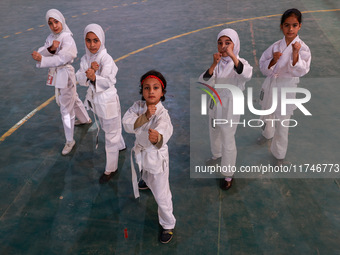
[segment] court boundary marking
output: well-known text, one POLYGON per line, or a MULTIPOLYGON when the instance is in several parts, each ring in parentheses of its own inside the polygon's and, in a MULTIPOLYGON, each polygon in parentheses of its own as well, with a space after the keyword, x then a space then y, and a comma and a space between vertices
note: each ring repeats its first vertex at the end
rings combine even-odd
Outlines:
MULTIPOLYGON (((283 15, 281 14, 275 14, 271 15, 250 18, 227 22, 214 25, 195 30, 168 38, 164 40, 149 45, 139 49, 131 52, 116 59, 115 62, 119 62, 119 61, 129 57, 129 56, 134 55, 145 50, 172 40, 180 38, 189 35, 206 30, 222 26, 249 21, 257 20, 275 17, 283 15)), ((0 145, 8 137, 14 133, 17 130, 26 122, 31 118, 39 111, 44 108, 52 102, 56 98, 53 96, 47 100, 32 111, 28 114, 22 119, 18 122, 5 133, 0 137, 0 145)), ((218 218, 219 216, 218 225, 218 232, 217 254, 220 254, 220 241, 221 229, 222 207, 222 201, 223 199, 222 194, 220 189, 219 192, 219 207, 218 218)), ((302 13, 312 13, 329 12, 333 12, 340 11, 340 9, 332 9, 328 10, 303 11, 302 13)), ((1 217, 2 218, 8 210, 10 206, 9 206, 1 217)), ((32 29, 28 29, 27 31, 34 30, 32 29)), ((335 179, 336 184, 339 186, 335 179)))
MULTIPOLYGON (((98 9, 91 11, 84 12, 80 14, 76 14, 71 16, 70 18, 76 18, 81 17, 87 15, 91 13, 97 13, 101 11, 106 11, 111 9, 115 9, 120 7, 124 7, 131 6, 147 2, 149 0, 143 0, 139 2, 136 1, 129 4, 125 3, 121 4, 122 5, 117 4, 110 7, 100 9, 100 10, 98 9)), ((2 36, 2 39, 6 39, 12 36, 21 34, 25 32, 33 31, 36 27, 32 27, 25 30, 14 33, 10 35, 8 35, 2 36)), ((44 24, 40 25, 39 24, 36 28, 41 28, 47 26, 44 24)), ((67 20, 66 17, 65 19, 67 20)))

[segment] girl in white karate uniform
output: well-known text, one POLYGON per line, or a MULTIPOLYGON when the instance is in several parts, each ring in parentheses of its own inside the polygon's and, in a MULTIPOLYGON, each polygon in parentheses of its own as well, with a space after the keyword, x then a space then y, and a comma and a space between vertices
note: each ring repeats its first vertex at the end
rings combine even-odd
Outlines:
MULTIPOLYGON (((291 104, 287 105, 286 115, 281 114, 281 88, 288 87, 296 87, 299 82, 299 78, 308 73, 310 69, 311 53, 307 45, 299 38, 298 33, 301 27, 302 15, 300 11, 296 9, 289 9, 281 16, 281 29, 284 35, 283 39, 280 40, 271 45, 262 55, 259 62, 261 72, 267 77, 262 86, 262 90, 260 96, 260 102, 263 110, 271 109, 272 103, 272 94, 273 88, 277 88, 278 98, 278 104, 274 113, 269 116, 263 116, 262 119, 279 119, 280 121, 275 121, 273 125, 271 121, 267 121, 261 137, 258 140, 258 144, 265 144, 268 140, 272 139, 271 148, 271 152, 277 160, 277 165, 282 165, 287 152, 288 142, 288 133, 289 127, 281 125, 281 120, 289 120, 297 106, 291 104)), ((286 98, 295 99, 295 93, 288 93, 286 98)))
POLYGON ((100 178, 100 183, 106 183, 116 173, 118 166, 119 150, 125 149, 125 144, 122 136, 121 113, 119 98, 115 87, 116 81, 116 76, 118 69, 112 58, 107 52, 105 45, 105 35, 103 29, 98 24, 91 24, 86 27, 84 31, 85 47, 86 53, 81 59, 80 68, 76 74, 77 79, 80 85, 88 87, 85 103, 86 108, 92 110, 99 120, 101 128, 105 131, 106 166, 105 171, 100 178))
POLYGON ((81 100, 80 100, 76 91, 76 85, 75 72, 73 67, 71 64, 77 55, 77 49, 72 34, 65 21, 64 17, 61 12, 55 9, 51 9, 46 14, 46 21, 52 33, 47 38, 44 46, 33 52, 32 55, 33 59, 37 61, 37 68, 50 68, 47 85, 55 86, 56 98, 57 104, 59 105, 66 139, 66 143, 64 148, 62 151, 62 155, 66 155, 71 151, 75 144, 73 137, 74 131, 75 115, 83 123, 90 123, 91 120, 81 100))
MULTIPOLYGON (((245 88, 245 83, 251 79, 253 67, 244 59, 239 57, 240 45, 240 41, 236 31, 228 28, 221 31, 217 37, 217 44, 218 52, 213 55, 213 62, 209 69, 199 77, 199 81, 213 87, 217 84, 226 84, 235 86, 243 91, 245 88)), ((225 166, 229 168, 234 167, 236 163, 237 151, 235 140, 235 136, 237 125, 231 123, 238 123, 240 119, 240 115, 233 114, 233 98, 229 89, 215 88, 220 97, 222 102, 222 107, 218 99, 215 105, 212 99, 209 107, 209 127, 211 151, 213 156, 206 164, 211 164, 221 157, 221 166, 225 166), (226 124, 212 126, 212 119, 224 119, 229 122, 226 124)), ((221 188, 227 190, 232 186, 233 178, 233 172, 221 172, 226 177, 221 180, 221 188)), ((219 99, 217 97, 214 93, 214 98, 219 99)))
POLYGON ((168 112, 160 102, 165 100, 164 94, 166 93, 166 81, 161 73, 152 70, 141 76, 141 88, 142 100, 135 102, 124 115, 123 120, 123 125, 126 132, 136 134, 135 144, 131 152, 131 159, 132 179, 135 197, 139 197, 137 177, 132 159, 133 151, 140 171, 143 170, 142 177, 146 184, 151 190, 158 205, 158 210, 159 222, 163 229, 159 240, 163 243, 168 243, 172 238, 176 220, 173 213, 172 197, 169 184, 169 159, 167 143, 173 132, 173 127, 168 112))

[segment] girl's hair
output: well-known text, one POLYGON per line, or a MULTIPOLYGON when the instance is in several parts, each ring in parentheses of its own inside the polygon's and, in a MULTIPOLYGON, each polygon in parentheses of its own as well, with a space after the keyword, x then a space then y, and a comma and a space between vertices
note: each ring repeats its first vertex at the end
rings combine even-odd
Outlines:
MULTIPOLYGON (((142 95, 143 93, 143 83, 142 83, 149 75, 154 76, 158 78, 162 81, 163 84, 162 89, 163 95, 160 100, 163 101, 165 100, 166 88, 167 83, 163 75, 159 72, 155 70, 151 70, 149 71, 143 75, 142 76, 140 79, 140 94, 142 95)), ((142 100, 145 101, 145 98, 142 96, 142 100)))
POLYGON ((302 23, 302 15, 300 11, 298 9, 292 8, 293 9, 289 9, 285 11, 281 18, 281 25, 283 25, 283 24, 287 18, 291 16, 295 16, 300 24, 302 23))

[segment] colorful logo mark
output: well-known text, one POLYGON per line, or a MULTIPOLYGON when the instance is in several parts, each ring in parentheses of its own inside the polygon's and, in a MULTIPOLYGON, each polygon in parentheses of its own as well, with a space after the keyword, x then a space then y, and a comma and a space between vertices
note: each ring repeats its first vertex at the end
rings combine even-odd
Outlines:
MULTIPOLYGON (((211 90, 217 97, 218 98, 221 105, 222 107, 222 102, 220 97, 216 90, 211 86, 207 84, 201 82, 197 82, 200 84, 205 86, 211 90)), ((210 96, 216 106, 216 101, 212 93, 211 93, 206 89, 197 87, 200 89, 205 92, 210 96)))

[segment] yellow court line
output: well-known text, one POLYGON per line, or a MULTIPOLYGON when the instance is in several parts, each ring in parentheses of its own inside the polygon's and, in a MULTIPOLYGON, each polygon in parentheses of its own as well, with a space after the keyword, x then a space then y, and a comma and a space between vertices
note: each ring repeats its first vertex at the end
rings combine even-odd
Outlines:
POLYGON ((329 12, 340 11, 340 9, 331 9, 327 10, 323 10, 311 11, 304 11, 301 13, 309 13, 324 12, 329 12))
MULTIPOLYGON (((72 18, 76 18, 80 16, 83 16, 88 14, 90 13, 86 12, 79 15, 74 15, 70 17, 72 18)), ((8 36, 4 36, 1 38, 5 39, 10 37, 10 35, 6 35, 8 36)), ((23 32, 18 32, 14 33, 14 35, 18 35, 22 33, 23 32)), ((109 9, 110 8, 103 8, 102 11, 105 11, 109 9)), ((138 2, 134 2, 130 5, 133 5, 138 4, 138 2)), ((121 5, 124 7, 129 5, 130 4, 125 4, 127 3, 121 5)), ((24 31, 30 31, 34 29, 32 28, 28 29, 24 31)), ((99 10, 95 10, 93 11, 94 13, 99 12, 99 10)), ((148 0, 144 0, 144 1, 139 2, 142 3, 143 3, 147 1, 148 0)), ((114 6, 111 8, 116 8, 120 6, 118 6, 114 6)), ((46 25, 41 25, 38 27, 43 27, 46 25)))
POLYGON ((259 66, 259 64, 258 60, 256 56, 256 48, 255 39, 253 26, 253 22, 252 21, 248 22, 250 23, 250 29, 251 37, 252 45, 253 51, 252 49, 255 65, 258 66, 259 66))
MULTIPOLYGON (((113 61, 117 62, 126 58, 130 56, 138 53, 147 49, 166 42, 186 36, 192 34, 206 30, 226 25, 238 23, 248 21, 257 20, 261 19, 275 17, 283 15, 281 14, 272 14, 274 15, 269 15, 238 20, 214 25, 206 27, 189 32, 174 36, 155 43, 144 47, 129 53, 113 61)), ((53 96, 41 105, 35 109, 16 124, 0 137, 0 143, 2 142, 9 136, 14 132, 29 119, 37 112, 42 109, 50 103, 55 97, 56 96, 53 96)), ((328 10, 324 10, 306 11, 301 12, 303 13, 310 13, 340 11, 340 9, 332 9, 328 10)))
POLYGON ((2 135, 0 139, 0 143, 2 142, 9 136, 13 133, 29 119, 35 115, 35 113, 47 106, 49 103, 55 99, 55 96, 52 96, 52 97, 39 106, 28 114, 21 120, 17 123, 11 128, 3 135, 2 135))

